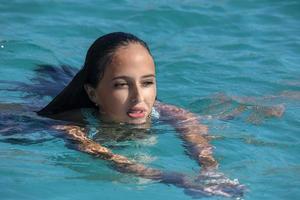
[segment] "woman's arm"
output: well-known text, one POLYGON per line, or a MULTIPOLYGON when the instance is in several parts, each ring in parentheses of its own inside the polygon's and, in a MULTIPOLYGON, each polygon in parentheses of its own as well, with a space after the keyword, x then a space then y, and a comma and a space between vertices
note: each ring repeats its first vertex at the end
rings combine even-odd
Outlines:
POLYGON ((218 165, 217 161, 214 159, 212 151, 213 147, 209 143, 208 134, 208 130, 207 126, 199 123, 198 117, 194 114, 188 111, 178 107, 171 105, 164 104, 160 102, 156 101, 155 106, 158 110, 161 115, 162 119, 168 121, 171 125, 175 127, 178 132, 180 133, 180 137, 186 142, 189 149, 190 154, 195 158, 204 170, 208 170, 217 169, 218 165))
MULTIPOLYGON (((54 128, 59 130, 63 130, 66 134, 67 139, 78 148, 77 149, 81 151, 111 162, 116 170, 126 173, 130 173, 140 177, 155 180, 165 184, 171 184, 178 187, 183 188, 189 195, 196 196, 200 194, 205 196, 216 195, 231 197, 235 196, 237 192, 242 194, 243 190, 237 183, 228 181, 225 185, 218 185, 218 183, 211 183, 207 185, 204 184, 200 181, 199 183, 195 182, 185 175, 181 173, 171 172, 167 172, 145 166, 141 164, 136 163, 121 155, 115 154, 107 148, 101 145, 86 137, 84 129, 77 126, 61 125, 59 126, 55 126, 54 128)), ((199 178, 205 178, 204 176, 199 178)), ((204 179, 201 181, 205 181, 204 179)))
POLYGON ((77 126, 65 125, 61 125, 53 127, 56 129, 65 131, 67 139, 74 144, 77 150, 81 151, 100 158, 111 162, 115 168, 119 171, 128 173, 132 173, 144 178, 148 178, 156 180, 160 179, 162 176, 162 172, 159 170, 146 167, 144 165, 136 163, 130 160, 126 157, 118 154, 114 154, 111 150, 97 143, 90 139, 86 136, 84 128, 81 128, 77 126))

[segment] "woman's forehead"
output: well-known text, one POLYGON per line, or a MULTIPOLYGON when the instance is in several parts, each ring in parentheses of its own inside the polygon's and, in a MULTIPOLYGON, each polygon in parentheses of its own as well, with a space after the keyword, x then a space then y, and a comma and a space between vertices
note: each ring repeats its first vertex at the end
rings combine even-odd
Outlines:
POLYGON ((111 64, 107 67, 106 71, 108 75, 123 74, 142 74, 140 75, 149 74, 155 74, 155 67, 154 62, 151 55, 149 53, 142 45, 133 43, 134 44, 129 44, 128 46, 119 48, 114 56, 111 64))
POLYGON ((113 62, 133 62, 138 60, 147 61, 153 62, 153 59, 148 50, 143 46, 138 43, 131 43, 127 45, 119 47, 116 51, 113 57, 113 62))

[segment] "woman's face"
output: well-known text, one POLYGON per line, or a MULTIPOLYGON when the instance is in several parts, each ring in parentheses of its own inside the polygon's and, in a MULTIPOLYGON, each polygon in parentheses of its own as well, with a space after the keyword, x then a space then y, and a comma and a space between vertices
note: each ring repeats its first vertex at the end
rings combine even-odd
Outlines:
POLYGON ((126 46, 118 48, 110 65, 106 67, 104 74, 97 86, 94 92, 95 96, 95 102, 99 107, 99 111, 102 117, 106 120, 117 122, 122 122, 132 124, 141 124, 145 123, 149 120, 149 116, 156 97, 156 90, 155 67, 153 59, 147 50, 141 45, 137 43, 132 43, 126 46))

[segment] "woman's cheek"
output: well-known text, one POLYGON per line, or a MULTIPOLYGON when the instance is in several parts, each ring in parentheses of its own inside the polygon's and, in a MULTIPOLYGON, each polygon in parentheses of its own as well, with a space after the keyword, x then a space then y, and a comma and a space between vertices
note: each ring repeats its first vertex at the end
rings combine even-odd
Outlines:
POLYGON ((156 95, 156 88, 155 87, 151 88, 148 92, 147 96, 148 96, 149 101, 151 101, 152 105, 154 103, 156 95))
POLYGON ((112 93, 112 97, 111 102, 115 103, 114 104, 114 106, 118 107, 123 106, 125 105, 128 98, 128 92, 125 90, 118 90, 113 92, 112 93))

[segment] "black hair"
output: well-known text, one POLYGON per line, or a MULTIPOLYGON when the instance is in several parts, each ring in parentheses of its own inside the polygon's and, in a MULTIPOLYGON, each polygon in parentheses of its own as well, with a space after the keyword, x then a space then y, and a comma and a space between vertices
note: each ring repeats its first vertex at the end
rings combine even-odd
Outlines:
POLYGON ((80 71, 79 71, 68 85, 46 106, 44 108, 37 112, 40 115, 46 115, 44 116, 55 114, 66 111, 76 109, 87 107, 88 108, 97 108, 94 104, 89 98, 84 88, 84 84, 88 84, 93 87, 96 88, 104 73, 106 68, 112 61, 113 57, 116 52, 118 48, 127 46, 132 43, 136 43, 142 45, 149 53, 151 55, 150 49, 146 43, 133 34, 121 32, 113 32, 100 37, 92 44, 87 53, 84 65, 80 71))

